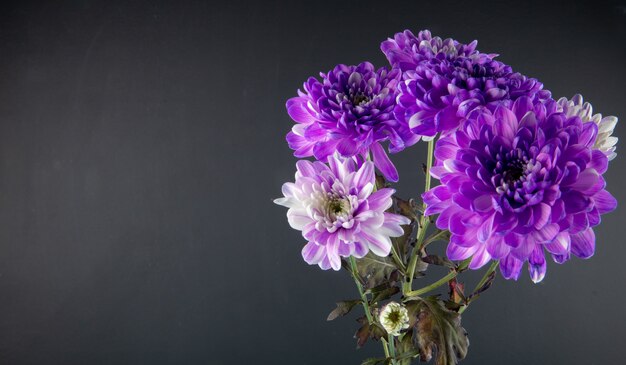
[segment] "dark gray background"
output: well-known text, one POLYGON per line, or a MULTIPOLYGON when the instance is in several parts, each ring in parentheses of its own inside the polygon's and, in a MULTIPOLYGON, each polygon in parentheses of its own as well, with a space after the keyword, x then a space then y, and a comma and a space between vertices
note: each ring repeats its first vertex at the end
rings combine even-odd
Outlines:
MULTIPOLYGON (((0 364, 358 364, 361 359, 381 353, 379 343, 354 351, 355 315, 331 323, 324 320, 336 301, 356 296, 353 284, 345 273, 324 272, 301 261, 302 237, 286 225, 285 209, 272 204, 283 182, 293 179, 295 160, 283 139, 291 124, 283 105, 307 77, 340 64, 368 60, 385 65, 377 46, 385 38, 402 29, 431 29, 435 34, 467 42, 478 38, 481 51, 501 53, 501 59, 524 73, 539 78, 557 96, 583 93, 599 112, 621 116, 626 123, 626 1, 561 3, 409 1, 257 2, 75 2, 3 3, 0 9, 0 364)), ((470 352, 465 364, 623 364, 625 317, 624 312, 624 209, 617 208, 597 230, 597 254, 589 261, 573 260, 562 266, 550 263, 545 281, 533 286, 525 271, 518 283, 501 280, 464 315, 464 325, 470 334, 470 352)), ((421 191, 424 148, 420 145, 394 157, 402 177, 398 192, 407 197, 421 191)), ((624 204, 626 197, 623 187, 626 150, 621 149, 606 175, 610 191, 624 204)), ((441 272, 433 271, 423 283, 433 281, 441 272)), ((617 136, 626 128, 619 123, 617 136)))

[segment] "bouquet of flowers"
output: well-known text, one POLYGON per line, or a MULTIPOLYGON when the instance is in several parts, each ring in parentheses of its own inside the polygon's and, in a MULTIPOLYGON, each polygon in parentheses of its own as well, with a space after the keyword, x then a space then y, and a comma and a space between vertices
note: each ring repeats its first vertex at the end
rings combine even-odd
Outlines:
POLYGON ((546 255, 561 265, 573 255, 586 260, 595 253, 594 227, 601 223, 601 215, 616 209, 617 201, 607 190, 603 175, 615 153, 616 137, 611 136, 618 118, 593 114, 592 106, 579 95, 555 100, 539 80, 522 75, 496 59, 497 55, 478 52, 476 41, 468 44, 432 36, 426 29, 416 36, 408 29, 381 43, 381 49, 391 65, 377 69, 368 61, 355 66, 340 65, 306 81, 296 97, 287 100, 287 113, 296 123, 285 138, 297 157, 295 181, 283 184, 283 197, 274 202, 288 208, 287 218, 291 227, 301 231, 306 242, 301 253, 305 261, 324 270, 346 270, 353 278, 359 295, 358 299, 338 302, 328 321, 348 313, 357 306, 364 310, 355 337, 360 347, 370 338, 382 342, 384 357, 364 360, 363 364, 409 364, 416 359, 454 365, 465 357, 469 344, 465 330, 461 326, 461 314, 491 285, 498 271, 504 279, 518 279, 525 265, 533 282, 540 282, 546 274, 546 255), (427 142, 424 192, 419 200, 398 198, 390 184, 399 180, 399 174, 389 156, 421 141, 427 142), (430 265, 445 266, 448 274, 420 288, 416 284, 430 265), (485 270, 483 278, 470 289, 459 278, 466 270, 485 270), (445 256, 429 253, 429 245, 445 241, 445 256), (446 285, 448 295, 431 295, 436 288, 446 285))

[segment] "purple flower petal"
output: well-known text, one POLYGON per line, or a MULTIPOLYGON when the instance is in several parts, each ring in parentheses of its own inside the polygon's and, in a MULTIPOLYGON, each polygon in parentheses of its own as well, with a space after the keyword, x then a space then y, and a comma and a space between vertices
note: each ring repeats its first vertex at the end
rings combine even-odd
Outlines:
POLYGON ((391 197, 395 192, 395 190, 387 188, 384 188, 372 193, 367 200, 369 204, 369 209, 379 211, 384 211, 390 208, 393 203, 391 197))
POLYGON ((478 247, 476 245, 468 247, 463 247, 456 244, 452 242, 450 242, 447 247, 446 253, 448 258, 451 260, 464 260, 473 255, 477 251, 478 247))
POLYGON ((531 280, 535 283, 541 282, 545 276, 547 267, 545 256, 543 250, 540 246, 536 246, 528 261, 528 267, 531 280))
POLYGON ((295 121, 299 123, 304 123, 306 124, 315 122, 315 118, 310 114, 306 108, 306 100, 300 97, 288 99, 287 106, 287 110, 290 117, 295 121))
POLYGON ((595 235, 594 230, 590 228, 580 233, 571 235, 571 252, 578 257, 585 259, 589 258, 594 255, 595 249, 595 235))
POLYGON ((556 255, 564 255, 570 251, 570 234, 567 232, 560 232, 553 241, 544 245, 545 249, 549 252, 556 255))
POLYGON ((499 267, 503 277, 508 280, 509 279, 517 280, 520 274, 523 263, 522 261, 517 259, 511 255, 509 255, 500 261, 499 267))
POLYGON ((395 167, 385 152, 380 144, 375 143, 371 146, 371 150, 373 155, 373 160, 375 165, 381 172, 386 179, 393 182, 397 182, 399 178, 398 173, 395 167))
POLYGON ((305 261, 309 264, 313 265, 314 264, 318 264, 325 256, 325 247, 314 242, 309 242, 303 247, 302 252, 302 256, 305 261))
POLYGON ((603 190, 593 195, 593 199, 595 203, 595 206, 600 214, 604 214, 613 211, 617 206, 617 201, 607 190, 603 190))
POLYGON ((354 188, 358 190, 362 190, 368 184, 372 184, 372 187, 375 182, 374 167, 372 163, 366 160, 359 169, 354 176, 354 180, 353 184, 354 188))

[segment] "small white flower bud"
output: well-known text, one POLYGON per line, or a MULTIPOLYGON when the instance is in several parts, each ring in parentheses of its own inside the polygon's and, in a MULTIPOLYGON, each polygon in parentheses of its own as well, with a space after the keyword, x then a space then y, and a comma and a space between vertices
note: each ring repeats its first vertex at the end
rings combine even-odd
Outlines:
POLYGON ((409 321, 408 312, 406 308, 401 304, 394 302, 390 302, 381 309, 379 316, 379 321, 385 330, 390 334, 394 336, 398 336, 402 330, 409 328, 409 321))

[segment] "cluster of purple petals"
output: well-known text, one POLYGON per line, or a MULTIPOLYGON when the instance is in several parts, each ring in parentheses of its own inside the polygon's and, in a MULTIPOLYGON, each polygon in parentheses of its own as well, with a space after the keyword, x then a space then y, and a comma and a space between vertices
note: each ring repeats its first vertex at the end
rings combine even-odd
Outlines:
POLYGON ((360 259, 370 251, 377 256, 388 256, 392 247, 390 237, 398 237, 404 234, 401 225, 409 224, 410 220, 406 217, 386 212, 392 205, 393 189, 385 188, 374 191, 375 181, 373 162, 367 161, 357 168, 353 159, 346 159, 333 155, 328 157, 328 165, 318 161, 312 162, 305 160, 298 161, 295 182, 283 184, 283 197, 274 202, 289 208, 287 215, 289 222, 293 229, 301 230, 304 238, 308 240, 302 251, 302 256, 307 263, 319 265, 323 270, 332 269, 337 270, 341 269, 341 257, 353 256, 360 259))
POLYGON ((550 98, 550 93, 542 89, 543 85, 537 80, 513 71, 511 67, 495 59, 496 54, 484 54, 476 50, 477 41, 466 45, 451 39, 434 38, 429 31, 420 31, 417 37, 411 32, 407 30, 382 43, 381 49, 393 67, 402 71, 402 81, 399 85, 397 104, 394 112, 398 121, 411 129, 415 134, 428 138, 440 133, 445 134, 455 130, 473 109, 479 106, 485 106, 493 111, 499 105, 511 106, 513 101, 521 97, 544 100, 550 98))
POLYGON ((355 66, 339 65, 327 73, 321 73, 321 81, 311 76, 303 86, 303 91, 298 91, 299 96, 289 99, 286 106, 289 114, 296 123, 287 137, 288 145, 295 151, 294 155, 299 158, 313 156, 318 160, 325 161, 327 157, 337 152, 344 157, 367 156, 371 152, 376 166, 388 180, 398 181, 398 173, 380 143, 389 140, 389 151, 395 153, 417 142, 420 138, 412 133, 406 124, 398 122, 393 114, 395 103, 397 86, 400 79, 401 71, 394 69, 390 71, 385 68, 375 69, 371 63, 365 62, 355 66))
POLYGON ((528 263, 530 275, 534 282, 542 281, 546 271, 546 251, 558 264, 567 261, 572 254, 581 258, 588 258, 594 254, 595 238, 593 227, 600 223, 600 216, 615 209, 617 202, 605 189, 606 184, 602 174, 607 170, 608 162, 606 155, 593 147, 598 133, 598 126, 592 122, 583 123, 578 116, 569 117, 558 111, 555 102, 534 103, 529 97, 520 97, 511 106, 499 105, 493 110, 484 106, 469 113, 461 127, 437 141, 435 152, 437 164, 430 172, 442 183, 423 195, 427 208, 426 215, 439 214, 436 223, 437 227, 452 232, 446 255, 453 260, 463 260, 471 257, 470 269, 478 269, 491 260, 499 260, 501 273, 507 279, 517 279, 524 263, 528 263))

